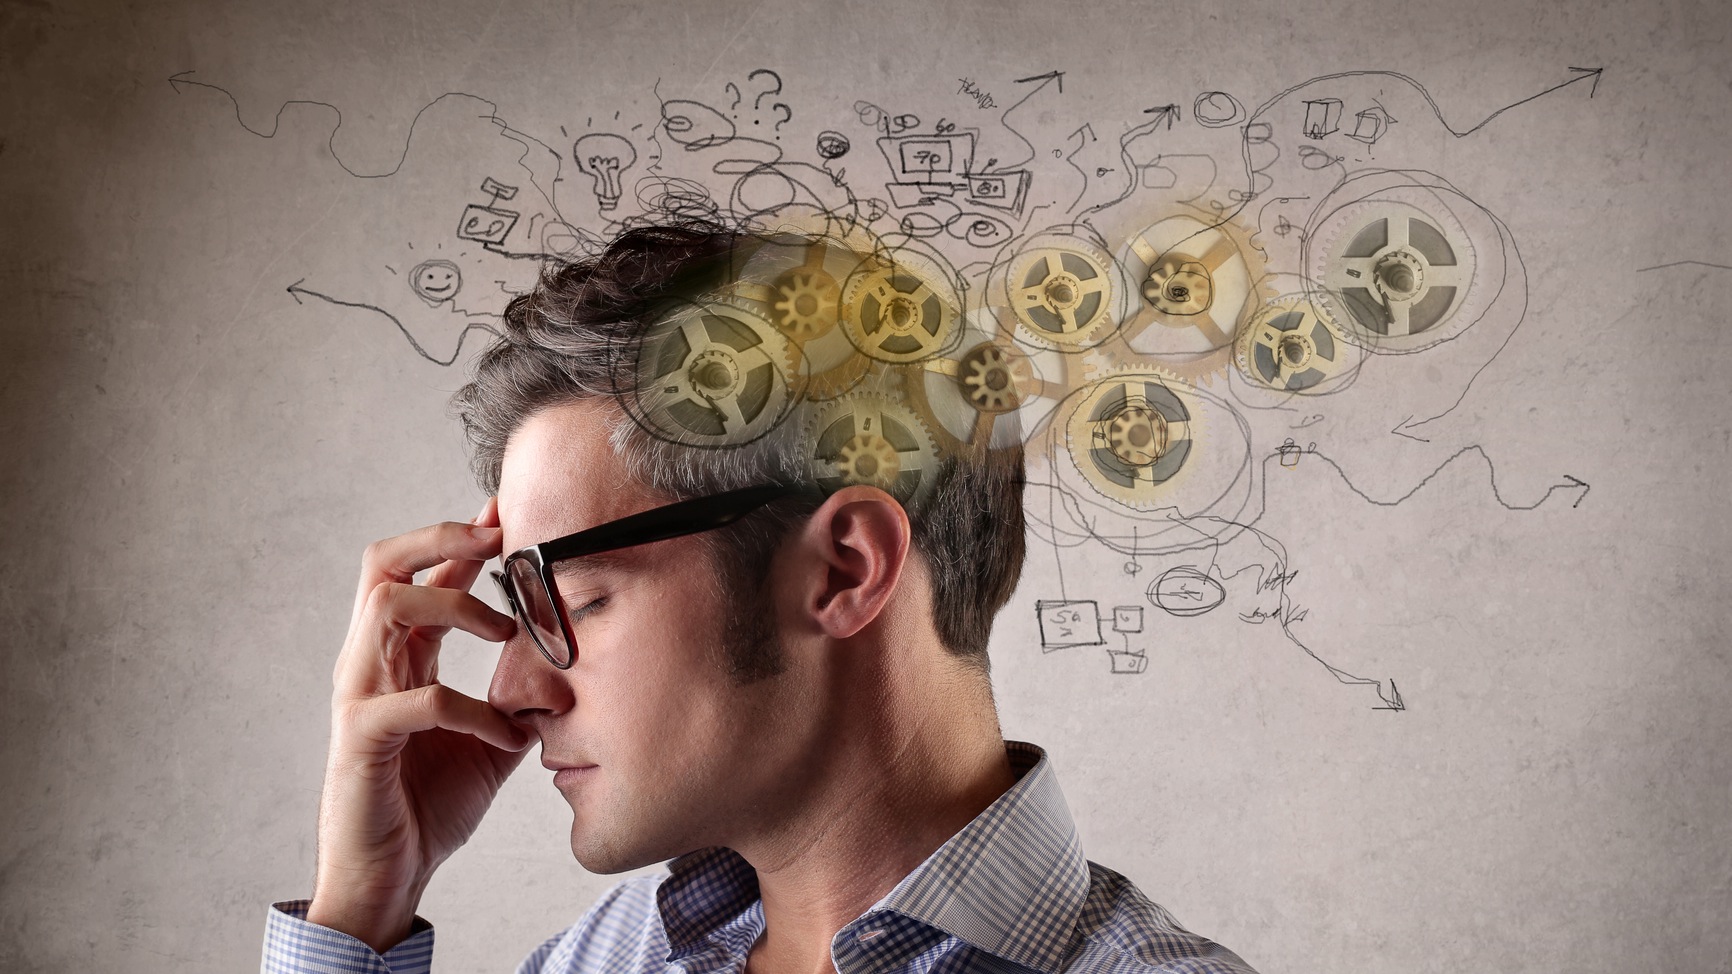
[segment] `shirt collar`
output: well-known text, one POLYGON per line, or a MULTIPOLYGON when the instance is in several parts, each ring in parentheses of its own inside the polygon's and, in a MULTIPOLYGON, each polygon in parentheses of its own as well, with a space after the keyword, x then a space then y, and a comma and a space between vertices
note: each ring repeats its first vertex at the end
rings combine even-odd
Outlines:
POLYGON ((1071 814, 1044 750, 1029 743, 1006 741, 1007 756, 1019 781, 906 877, 873 910, 892 911, 926 923, 991 954, 1049 974, 1059 971, 1089 891, 1090 873, 1071 814))
MULTIPOLYGON (((1016 783, 893 888, 867 915, 890 912, 924 923, 986 952, 1047 974, 1059 972, 1087 895, 1090 878, 1077 830, 1044 750, 1026 742, 1004 742, 1016 783)), ((714 944, 743 954, 761 931, 762 918, 756 873, 742 857, 727 848, 709 848, 675 859, 656 895, 672 961, 714 944)))

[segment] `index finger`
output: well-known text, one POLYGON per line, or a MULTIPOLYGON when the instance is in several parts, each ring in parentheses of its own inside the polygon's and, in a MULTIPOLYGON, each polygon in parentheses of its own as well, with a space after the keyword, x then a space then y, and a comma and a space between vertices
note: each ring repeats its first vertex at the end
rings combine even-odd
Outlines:
POLYGON ((442 522, 369 544, 363 556, 351 627, 357 622, 371 592, 381 584, 389 582, 412 584, 415 573, 452 561, 469 561, 477 572, 481 562, 498 554, 502 542, 500 528, 470 523, 442 522))
MULTIPOLYGON (((438 587, 455 588, 466 591, 472 586, 482 569, 485 559, 448 560, 432 569, 428 574, 425 584, 438 587)), ((489 497, 480 513, 472 523, 476 528, 499 528, 497 497, 489 497)))

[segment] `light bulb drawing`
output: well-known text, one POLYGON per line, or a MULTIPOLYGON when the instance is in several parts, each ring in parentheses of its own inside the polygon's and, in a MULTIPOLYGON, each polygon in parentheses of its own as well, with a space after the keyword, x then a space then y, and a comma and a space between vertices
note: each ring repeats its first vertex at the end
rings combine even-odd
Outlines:
POLYGON ((615 210, 621 195, 621 174, 638 160, 635 150, 629 141, 623 137, 612 133, 592 133, 578 138, 573 146, 573 152, 579 171, 592 176, 594 180, 594 189, 600 209, 605 212, 615 210))

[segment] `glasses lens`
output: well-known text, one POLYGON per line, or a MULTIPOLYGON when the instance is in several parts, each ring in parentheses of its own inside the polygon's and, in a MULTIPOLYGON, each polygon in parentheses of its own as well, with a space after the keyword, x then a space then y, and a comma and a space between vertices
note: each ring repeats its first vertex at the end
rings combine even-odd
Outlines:
POLYGON ((571 663, 570 648, 564 635, 558 614, 549 592, 535 567, 528 560, 519 559, 511 562, 506 569, 522 611, 533 636, 544 651, 556 665, 563 667, 571 663))

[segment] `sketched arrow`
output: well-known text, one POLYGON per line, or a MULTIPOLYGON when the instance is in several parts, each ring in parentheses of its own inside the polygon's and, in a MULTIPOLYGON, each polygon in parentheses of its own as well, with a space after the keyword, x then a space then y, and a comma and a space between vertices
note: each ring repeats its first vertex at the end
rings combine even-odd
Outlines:
POLYGON ((1429 443, 1430 439, 1417 436, 1407 432, 1407 428, 1415 428, 1431 420, 1424 420, 1419 423, 1412 423, 1413 417, 1410 415, 1396 424, 1389 432, 1423 443, 1429 443))
MULTIPOLYGON (((299 293, 306 293, 313 294, 298 287, 305 281, 304 277, 289 285, 285 290, 296 300, 297 304, 304 304, 300 298, 299 293)), ((316 296, 323 297, 322 295, 314 295, 316 296)))
POLYGON ((189 69, 170 76, 167 80, 177 95, 183 92, 182 85, 199 85, 203 83, 193 82, 182 81, 185 77, 194 73, 194 70, 189 69))
POLYGON ((1042 74, 1016 79, 1013 83, 1043 82, 1042 84, 1025 96, 1024 101, 1044 87, 1046 82, 1057 81, 1058 89, 1062 94, 1062 79, 1065 72, 1056 70, 1042 74))
POLYGON ((1174 121, 1182 118, 1180 107, 1176 104, 1170 104, 1144 109, 1144 114, 1152 114, 1158 116, 1155 120, 1156 126, 1163 122, 1169 131, 1174 121))
POLYGON ((1578 486, 1582 488, 1582 492, 1572 505, 1572 508, 1578 508, 1591 489, 1590 485, 1571 475, 1566 474, 1564 479, 1570 483, 1566 485, 1556 485, 1560 488, 1564 488, 1578 486))
POLYGON ((1380 699, 1384 700, 1384 705, 1371 708, 1375 710, 1406 711, 1405 703, 1392 677, 1389 681, 1389 693, 1386 695, 1379 691, 1380 699))
MULTIPOLYGON (((1481 128, 1505 112, 1535 100, 1553 92, 1586 79, 1592 79, 1589 98, 1592 98, 1597 89, 1597 85, 1604 68, 1592 68, 1570 67, 1567 69, 1577 74, 1571 79, 1549 87, 1533 95, 1499 109, 1471 128, 1463 132, 1455 133, 1458 137, 1469 135, 1481 128)), ((1440 111, 1437 116, 1442 119, 1440 111)))
MULTIPOLYGON (((1590 75, 1593 79, 1589 97, 1592 98, 1597 90, 1598 81, 1604 70, 1603 67, 1591 69, 1571 66, 1568 70, 1581 73, 1585 77, 1590 75)), ((1580 76, 1555 87, 1560 87, 1581 80, 1580 76)))

